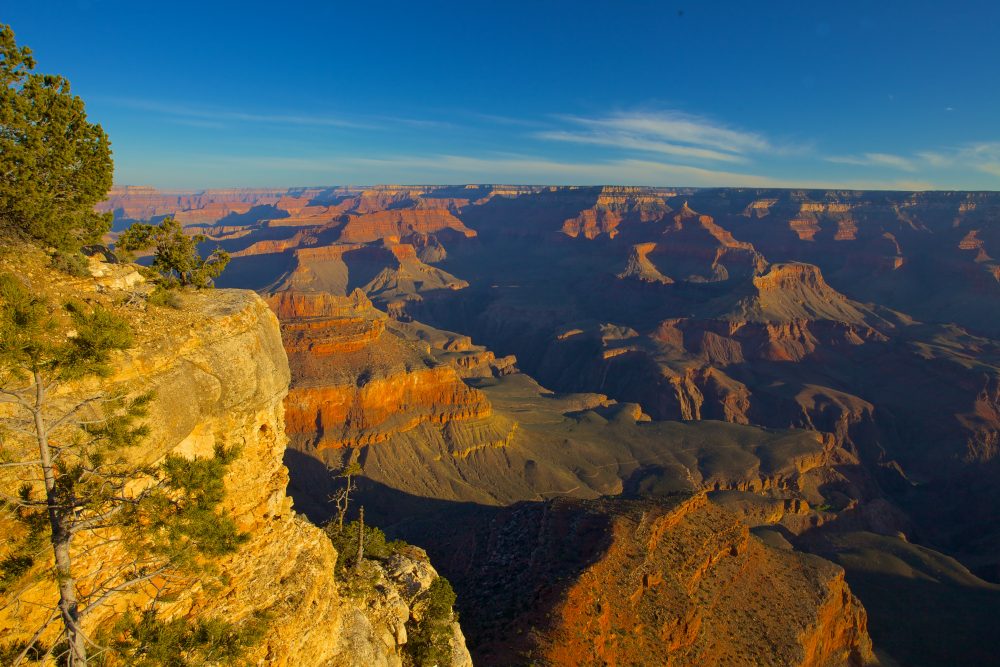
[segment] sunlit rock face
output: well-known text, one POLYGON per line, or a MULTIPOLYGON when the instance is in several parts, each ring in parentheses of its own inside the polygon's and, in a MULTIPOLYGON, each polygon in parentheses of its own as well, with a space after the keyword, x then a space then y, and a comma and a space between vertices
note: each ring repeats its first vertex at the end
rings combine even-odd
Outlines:
MULTIPOLYGON (((287 494, 288 472, 282 461, 287 443, 284 406, 290 375, 276 316, 253 291, 209 290, 183 294, 179 309, 148 306, 145 310, 120 306, 125 295, 144 286, 130 277, 131 267, 92 263, 95 279, 71 279, 38 267, 31 256, 19 259, 20 274, 33 287, 55 299, 74 298, 100 302, 130 318, 135 334, 135 347, 114 360, 115 374, 100 381, 108 393, 119 387, 154 392, 148 420, 150 435, 133 455, 143 463, 153 464, 167 455, 212 456, 215 445, 238 448, 238 458, 228 467, 221 510, 231 515, 249 540, 233 554, 220 558, 210 586, 182 572, 166 580, 128 590, 87 616, 84 628, 92 637, 97 628, 107 628, 127 607, 145 608, 155 595, 161 619, 220 617, 236 624, 262 613, 269 618, 263 638, 245 657, 249 664, 321 666, 338 665, 400 667, 412 600, 437 574, 424 556, 414 552, 380 574, 384 585, 367 598, 345 595, 334 575, 337 553, 323 531, 296 513, 287 494), (426 574, 416 585, 409 574, 416 569, 426 574)), ((24 583, 0 594, 0 630, 5 641, 28 638, 44 624, 57 598, 47 559, 42 557, 24 583)), ((114 539, 90 548, 83 534, 74 558, 85 591, 133 559, 114 539)), ((457 623, 454 628, 452 666, 471 665, 457 623)), ((0 481, 4 493, 13 493, 18 481, 5 470, 0 481)), ((8 517, 0 520, 5 535, 20 529, 8 517)), ((50 643, 57 629, 54 624, 41 638, 50 643)))
POLYGON ((752 536, 746 523, 700 494, 661 502, 641 500, 554 501, 538 505, 523 504, 497 513, 478 530, 453 528, 449 539, 474 550, 460 565, 455 555, 456 580, 471 591, 464 622, 480 640, 475 647, 476 664, 493 665, 519 664, 529 657, 554 665, 611 664, 704 665, 796 665, 823 666, 876 664, 864 609, 845 583, 843 570, 823 560, 766 545, 752 536))
POLYGON ((446 423, 490 416, 491 408, 483 393, 464 384, 453 366, 438 363, 430 355, 386 329, 387 316, 376 309, 359 290, 346 297, 335 297, 326 293, 280 292, 269 298, 281 319, 290 362, 295 370, 295 380, 286 402, 286 427, 292 439, 318 449, 360 446, 384 441, 393 434, 409 430, 424 422, 446 423))

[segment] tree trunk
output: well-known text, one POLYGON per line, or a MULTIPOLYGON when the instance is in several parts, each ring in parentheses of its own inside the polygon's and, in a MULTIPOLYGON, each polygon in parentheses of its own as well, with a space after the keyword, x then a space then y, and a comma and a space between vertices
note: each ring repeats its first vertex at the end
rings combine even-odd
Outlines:
POLYGON ((359 525, 358 548, 357 557, 355 567, 356 572, 360 572, 361 565, 363 558, 364 532, 364 509, 362 505, 359 514, 359 525))
POLYGON ((70 551, 71 532, 69 522, 72 515, 72 508, 62 506, 57 494, 56 483, 46 425, 42 412, 45 400, 43 378, 36 370, 34 377, 36 391, 33 415, 46 492, 47 507, 51 530, 51 541, 54 553, 55 570, 59 592, 59 611, 62 619, 69 648, 67 663, 72 667, 85 667, 87 663, 86 641, 81 629, 75 578, 72 574, 72 561, 70 551))
POLYGON ((86 640, 80 627, 80 620, 75 580, 71 573, 71 560, 68 537, 57 538, 54 531, 53 536, 53 545, 55 556, 57 578, 60 596, 59 607, 64 626, 69 647, 68 664, 72 667, 86 667, 87 661, 86 640))
POLYGON ((352 479, 350 475, 346 475, 346 487, 337 493, 336 499, 336 503, 338 511, 338 534, 342 534, 345 517, 349 506, 349 498, 352 487, 352 479))

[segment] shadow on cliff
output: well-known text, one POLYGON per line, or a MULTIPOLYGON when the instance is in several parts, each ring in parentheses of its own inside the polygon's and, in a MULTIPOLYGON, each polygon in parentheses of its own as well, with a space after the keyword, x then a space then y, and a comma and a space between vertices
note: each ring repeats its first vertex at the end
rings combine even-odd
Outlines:
MULTIPOLYGON (((432 526, 452 516, 468 514, 480 517, 486 516, 500 509, 469 502, 456 502, 412 495, 366 478, 358 478, 347 519, 356 519, 359 506, 364 506, 367 521, 383 529, 392 536, 410 540, 420 546, 424 546, 417 537, 426 533, 433 534, 432 526)), ((342 486, 341 482, 327 467, 325 463, 308 454, 290 448, 285 450, 284 463, 289 471, 288 495, 293 499, 295 511, 304 514, 313 524, 322 525, 334 517, 336 509, 329 497, 342 486)))
POLYGON ((847 566, 847 582, 869 612, 869 629, 875 648, 886 652, 900 664, 916 667, 951 667, 995 664, 1000 651, 1000 635, 997 631, 997 620, 1000 615, 1000 590, 968 587, 922 578, 862 572, 847 566))
MULTIPOLYGON (((458 597, 456 605, 468 645, 477 664, 496 665, 522 664, 532 649, 535 635, 531 629, 545 630, 564 592, 588 566, 602 558, 612 544, 612 516, 590 502, 565 499, 542 502, 520 502, 504 508, 467 502, 455 502, 415 496, 368 479, 360 479, 349 518, 356 518, 357 508, 364 506, 366 522, 381 527, 388 536, 425 548, 435 568, 452 583, 458 597)), ((288 491, 297 510, 319 525, 333 517, 334 507, 327 500, 338 483, 323 463, 303 452, 287 449, 284 460, 291 476, 288 491)))
POLYGON ((953 558, 898 537, 828 525, 789 539, 797 549, 823 557, 843 567, 850 588, 868 611, 869 628, 875 648, 885 652, 899 664, 919 667, 996 664, 996 656, 1000 654, 1000 633, 996 633, 1000 607, 1000 586, 977 577, 953 558))
POLYGON ((294 258, 292 252, 285 252, 243 257, 233 257, 223 273, 215 281, 216 286, 222 288, 229 288, 250 289, 258 291, 272 284, 292 267, 294 258))
POLYGON ((280 219, 290 217, 288 212, 271 204, 265 205, 257 205, 253 206, 244 213, 231 212, 214 223, 215 226, 242 226, 254 224, 263 220, 280 219))

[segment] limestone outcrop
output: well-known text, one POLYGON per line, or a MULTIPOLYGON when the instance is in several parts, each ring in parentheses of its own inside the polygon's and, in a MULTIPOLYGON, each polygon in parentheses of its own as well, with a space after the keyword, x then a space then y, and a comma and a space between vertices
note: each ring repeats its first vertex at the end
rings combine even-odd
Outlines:
MULTIPOLYGON (((133 324, 137 345, 115 360, 115 374, 101 382, 107 392, 119 387, 154 393, 147 422, 151 433, 133 457, 149 465, 172 453, 188 457, 212 456, 215 444, 238 448, 238 457, 227 469, 222 509, 233 517, 249 541, 216 563, 217 575, 208 580, 180 573, 160 584, 162 591, 140 587, 121 593, 86 616, 86 631, 106 626, 131 605, 142 608, 154 594, 161 595, 161 619, 219 617, 238 624, 261 614, 268 618, 263 639, 249 650, 248 664, 296 666, 400 666, 411 602, 436 574, 420 555, 396 566, 400 572, 421 569, 426 575, 414 590, 412 578, 385 570, 386 585, 367 596, 350 596, 333 572, 337 554, 325 533, 297 514, 285 492, 289 473, 281 461, 287 443, 283 402, 288 388, 289 371, 276 317, 258 295, 248 291, 212 290, 183 294, 179 309, 121 303, 128 290, 144 290, 135 280, 117 284, 108 279, 130 275, 130 266, 91 264, 98 278, 71 279, 41 268, 21 255, 18 262, 22 281, 57 300, 73 296, 120 310, 133 324)), ((4 642, 28 639, 44 623, 56 598, 53 580, 43 572, 52 565, 43 559, 0 595, 0 626, 4 642)), ((83 544, 75 557, 85 590, 128 559, 124 551, 113 541, 90 548, 83 544)), ((471 665, 456 623, 453 666, 471 665)), ((19 481, 9 468, 0 477, 3 492, 13 495, 19 481)), ((0 529, 5 535, 14 529, 5 513, 0 529)), ((41 635, 43 641, 51 640, 55 625, 41 635)), ((9 545, 0 543, 0 558, 9 545)), ((0 269, 9 270, 10 257, 0 269)))

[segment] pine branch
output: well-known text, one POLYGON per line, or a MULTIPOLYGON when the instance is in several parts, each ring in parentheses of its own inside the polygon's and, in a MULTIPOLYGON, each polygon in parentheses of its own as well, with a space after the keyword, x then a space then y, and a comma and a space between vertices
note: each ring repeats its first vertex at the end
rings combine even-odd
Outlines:
POLYGON ((54 430, 66 422, 79 411, 91 404, 104 399, 106 395, 102 394, 97 394, 81 401, 71 408, 48 427, 50 431, 54 430))
POLYGON ((52 612, 49 617, 41 627, 39 628, 28 642, 23 650, 15 659, 13 663, 13 667, 18 667, 28 654, 37 641, 38 641, 42 634, 48 627, 59 616, 57 607, 52 612))
POLYGON ((84 531, 92 531, 105 526, 101 526, 102 523, 118 514, 124 507, 124 505, 118 505, 100 514, 83 520, 75 521, 69 530, 73 534, 84 531))
POLYGON ((170 565, 165 565, 157 570, 145 575, 139 576, 129 580, 104 592, 97 600, 89 603, 80 611, 80 615, 82 616, 101 604, 113 595, 141 583, 165 574, 170 569, 170 565))
POLYGON ((6 463, 0 463, 0 468, 9 468, 27 466, 36 466, 42 464, 41 460, 35 460, 31 461, 20 462, 6 463))

